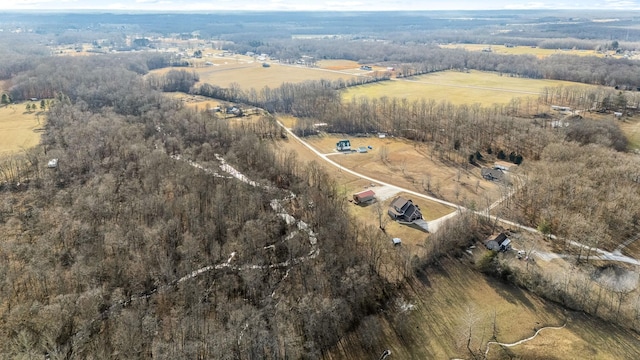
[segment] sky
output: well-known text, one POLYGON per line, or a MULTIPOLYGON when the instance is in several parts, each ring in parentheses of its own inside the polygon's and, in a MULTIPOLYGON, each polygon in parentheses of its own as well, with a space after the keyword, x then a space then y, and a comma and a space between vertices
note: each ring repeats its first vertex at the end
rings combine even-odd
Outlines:
POLYGON ((127 10, 172 11, 225 10, 234 11, 244 10, 267 11, 315 11, 319 10, 340 11, 362 10, 366 11, 401 10, 487 10, 510 9, 588 9, 611 10, 640 10, 640 0, 585 0, 577 1, 563 0, 549 1, 545 0, 537 1, 503 0, 452 0, 448 1, 436 0, 208 0, 52 0, 2 0, 2 10, 127 10))

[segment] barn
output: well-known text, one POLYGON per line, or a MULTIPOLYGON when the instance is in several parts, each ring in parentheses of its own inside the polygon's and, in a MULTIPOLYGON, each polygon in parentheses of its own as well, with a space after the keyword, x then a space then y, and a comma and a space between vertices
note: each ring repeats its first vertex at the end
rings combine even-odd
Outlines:
POLYGON ((373 203, 375 200, 375 195, 374 191, 370 190, 366 190, 355 194, 353 196, 353 200, 355 204, 366 204, 373 203))

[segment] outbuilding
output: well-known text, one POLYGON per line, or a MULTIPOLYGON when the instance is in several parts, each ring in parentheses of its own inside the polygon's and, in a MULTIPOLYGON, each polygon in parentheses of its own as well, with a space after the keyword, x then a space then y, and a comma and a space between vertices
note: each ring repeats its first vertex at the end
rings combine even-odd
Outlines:
POLYGON ((366 190, 355 194, 353 195, 353 199, 355 204, 367 204, 372 203, 376 200, 374 191, 370 190, 366 190))

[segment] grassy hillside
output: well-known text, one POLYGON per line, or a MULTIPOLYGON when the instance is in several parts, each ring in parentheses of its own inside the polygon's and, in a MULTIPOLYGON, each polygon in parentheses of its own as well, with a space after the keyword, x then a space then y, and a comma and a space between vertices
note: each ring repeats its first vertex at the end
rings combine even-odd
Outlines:
POLYGON ((470 256, 466 255, 460 259, 447 258, 438 266, 425 269, 404 291, 393 309, 368 318, 356 331, 345 338, 330 352, 326 355, 325 359, 353 359, 376 358, 386 349, 391 349, 393 358, 416 359, 473 358, 466 346, 471 328, 471 349, 478 357, 485 352, 487 341, 493 341, 495 327, 495 339, 500 342, 511 343, 530 337, 541 327, 567 325, 562 329, 545 329, 534 339, 514 347, 490 346, 488 359, 520 358, 525 359, 632 359, 640 356, 640 349, 637 345, 640 338, 637 334, 590 318, 578 312, 566 311, 561 307, 532 295, 521 289, 507 285, 478 273, 470 264, 470 256))

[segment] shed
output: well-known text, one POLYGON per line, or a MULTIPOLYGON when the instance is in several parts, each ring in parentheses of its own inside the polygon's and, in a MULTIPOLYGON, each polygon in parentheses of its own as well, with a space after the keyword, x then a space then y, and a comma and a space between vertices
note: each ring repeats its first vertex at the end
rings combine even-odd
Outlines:
POLYGON ((401 245, 401 239, 399 238, 393 238, 392 241, 395 246, 400 245, 401 245))
POLYGON ((55 158, 48 161, 47 166, 49 168, 57 168, 58 166, 58 160, 59 159, 55 158))
POLYGON ((370 190, 366 190, 355 194, 353 195, 353 199, 356 204, 366 204, 371 203, 375 201, 375 195, 374 191, 370 190))

